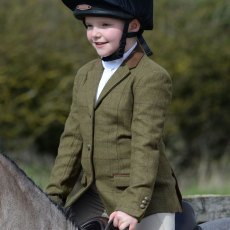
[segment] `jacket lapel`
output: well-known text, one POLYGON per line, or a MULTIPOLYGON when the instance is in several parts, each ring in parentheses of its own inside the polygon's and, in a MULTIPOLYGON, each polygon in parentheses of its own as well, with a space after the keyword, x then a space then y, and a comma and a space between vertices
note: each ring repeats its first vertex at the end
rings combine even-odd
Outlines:
POLYGON ((101 63, 99 59, 98 61, 93 68, 88 72, 87 81, 87 97, 89 110, 90 114, 91 114, 93 110, 95 105, 95 101, 97 89, 103 72, 103 68, 101 63))
POLYGON ((118 68, 118 69, 109 80, 103 89, 95 105, 95 108, 99 105, 101 101, 105 98, 108 93, 127 76, 128 76, 129 72, 130 72, 128 67, 127 69, 127 66, 122 66, 118 68))
POLYGON ((129 75, 130 71, 130 69, 135 68, 143 56, 144 54, 143 50, 141 49, 140 45, 137 45, 137 46, 134 50, 121 66, 118 69, 114 74, 109 80, 102 91, 95 105, 95 108, 98 108, 97 107, 100 103, 113 88, 129 75))
POLYGON ((87 84, 88 96, 88 101, 90 112, 91 113, 93 108, 96 109, 101 102, 111 90, 115 87, 124 79, 129 75, 130 71, 130 69, 135 68, 141 59, 143 57, 144 53, 139 44, 130 55, 124 62, 117 70, 114 74, 109 80, 103 89, 97 101, 95 101, 96 94, 98 86, 99 83, 103 72, 103 68, 101 63, 97 63, 93 69, 94 70, 89 71, 88 76, 87 84))

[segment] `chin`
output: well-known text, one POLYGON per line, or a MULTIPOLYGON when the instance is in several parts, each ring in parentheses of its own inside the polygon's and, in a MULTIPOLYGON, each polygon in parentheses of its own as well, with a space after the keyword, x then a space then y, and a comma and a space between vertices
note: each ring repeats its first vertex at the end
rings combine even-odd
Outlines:
POLYGON ((110 56, 110 55, 114 53, 116 51, 112 52, 107 52, 109 53, 101 52, 97 52, 97 53, 101 58, 110 56))

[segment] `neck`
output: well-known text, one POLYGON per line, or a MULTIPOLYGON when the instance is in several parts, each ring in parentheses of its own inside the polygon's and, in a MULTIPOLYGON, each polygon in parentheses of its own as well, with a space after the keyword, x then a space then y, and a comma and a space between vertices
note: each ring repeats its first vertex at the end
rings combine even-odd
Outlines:
POLYGON ((126 39, 126 43, 125 52, 132 48, 135 44, 136 46, 137 40, 137 38, 135 37, 131 37, 133 38, 128 38, 126 39))

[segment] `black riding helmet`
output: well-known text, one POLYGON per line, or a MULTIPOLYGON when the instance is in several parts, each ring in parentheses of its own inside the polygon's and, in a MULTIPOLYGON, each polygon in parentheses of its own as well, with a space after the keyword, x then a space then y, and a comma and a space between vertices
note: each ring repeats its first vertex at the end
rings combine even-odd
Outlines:
POLYGON ((124 20, 125 23, 123 31, 123 35, 120 41, 120 46, 118 50, 113 54, 107 57, 103 57, 103 60, 108 61, 117 59, 122 57, 124 53, 126 42, 126 38, 131 37, 137 36, 140 43, 145 51, 147 55, 151 55, 152 53, 142 36, 144 30, 153 30, 153 0, 62 0, 65 5, 73 11, 75 17, 83 21, 86 16, 94 16, 109 17, 116 18, 124 20), (129 33, 128 28, 130 21, 135 18, 139 20, 141 25, 141 29, 136 33, 129 33))

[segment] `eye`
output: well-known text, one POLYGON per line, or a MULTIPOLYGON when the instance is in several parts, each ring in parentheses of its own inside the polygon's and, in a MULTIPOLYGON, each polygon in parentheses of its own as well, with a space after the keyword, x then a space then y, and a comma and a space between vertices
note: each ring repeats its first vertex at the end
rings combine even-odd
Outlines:
POLYGON ((92 27, 92 25, 87 23, 85 25, 86 29, 91 29, 92 27))
POLYGON ((103 23, 102 25, 103 27, 107 27, 112 26, 108 23, 103 23))

